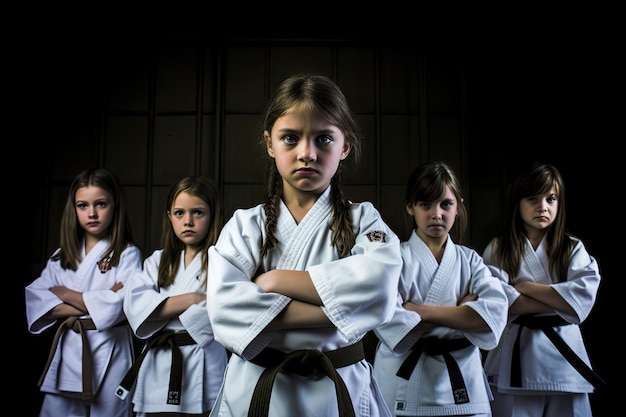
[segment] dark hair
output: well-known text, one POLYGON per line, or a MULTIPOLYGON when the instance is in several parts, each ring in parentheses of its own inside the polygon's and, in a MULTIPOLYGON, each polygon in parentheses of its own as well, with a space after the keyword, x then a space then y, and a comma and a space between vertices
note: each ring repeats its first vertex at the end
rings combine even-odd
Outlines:
POLYGON ((221 201, 217 187, 214 182, 203 176, 188 176, 179 181, 171 187, 166 202, 163 219, 162 236, 163 251, 159 266, 158 277, 158 287, 167 287, 174 282, 180 266, 181 252, 185 247, 184 243, 175 235, 167 213, 172 209, 178 195, 184 192, 190 195, 201 198, 209 207, 211 219, 211 225, 201 244, 202 262, 202 272, 206 273, 208 265, 208 248, 216 242, 222 225, 221 201))
POLYGON ((82 171, 75 177, 70 186, 65 205, 60 227, 60 251, 51 258, 59 261, 62 268, 76 271, 82 259, 82 252, 81 243, 85 234, 85 230, 78 223, 75 204, 75 197, 77 190, 84 187, 93 186, 101 188, 111 196, 114 208, 112 222, 107 231, 107 237, 109 241, 109 246, 103 255, 102 260, 110 257, 110 263, 113 267, 118 265, 121 254, 126 247, 134 242, 125 204, 119 181, 111 171, 105 168, 90 168, 82 171))
POLYGON ((552 165, 538 162, 534 162, 519 171, 509 186, 507 202, 507 216, 499 236, 495 252, 495 258, 501 268, 509 274, 512 284, 518 273, 526 246, 524 223, 520 213, 520 201, 525 198, 549 192, 554 187, 558 204, 558 209, 555 220, 548 228, 546 232, 546 238, 548 246, 547 252, 551 271, 557 274, 557 282, 562 282, 566 280, 568 267, 574 243, 566 229, 565 192, 564 182, 560 172, 552 165))
MULTIPOLYGON (((309 109, 318 113, 331 124, 339 128, 344 135, 346 143, 350 143, 356 160, 360 159, 361 145, 361 133, 355 118, 341 89, 329 78, 321 75, 299 74, 288 78, 281 83, 268 103, 262 128, 262 132, 270 132, 276 120, 282 116, 290 109, 294 107, 309 109)), ((348 256, 355 240, 349 207, 350 203, 343 193, 340 177, 344 161, 340 162, 338 169, 331 181, 331 203, 333 207, 333 218, 330 225, 333 236, 333 244, 338 250, 340 257, 348 256)), ((282 194, 282 181, 277 169, 273 160, 268 157, 267 197, 264 207, 267 218, 265 226, 266 238, 262 248, 262 257, 266 256, 275 246, 277 241, 274 235, 278 207, 282 194)), ((261 142, 265 148, 265 138, 261 142)))
MULTIPOLYGON (((449 186, 457 199, 458 215, 450 231, 452 238, 457 242, 461 243, 467 226, 468 218, 467 211, 463 201, 462 188, 458 179, 454 171, 447 163, 440 161, 429 161, 419 165, 412 171, 407 182, 404 203, 405 206, 413 206, 419 201, 433 201, 439 198, 445 190, 445 186, 449 186)), ((417 227, 413 218, 412 223, 413 227, 417 227)))

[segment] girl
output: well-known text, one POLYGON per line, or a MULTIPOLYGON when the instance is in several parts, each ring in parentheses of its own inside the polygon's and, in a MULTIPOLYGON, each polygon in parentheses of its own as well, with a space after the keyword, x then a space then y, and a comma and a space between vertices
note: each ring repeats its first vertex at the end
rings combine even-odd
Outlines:
POLYGON ((145 260, 143 270, 134 274, 127 284, 127 291, 124 303, 124 310, 132 328, 139 338, 148 340, 140 356, 121 385, 120 392, 122 396, 129 391, 137 375, 137 387, 133 396, 134 409, 138 417, 157 414, 207 416, 215 400, 227 362, 227 351, 214 340, 206 308, 206 281, 214 278, 207 276, 207 251, 209 246, 215 243, 221 226, 221 206, 217 189, 211 181, 201 176, 184 177, 170 189, 164 212, 163 235, 162 239, 163 249, 157 250, 145 260))
POLYGON ((589 360, 579 326, 587 317, 594 305, 600 282, 599 268, 595 259, 589 255, 581 241, 565 231, 565 190, 563 180, 558 170, 550 164, 533 163, 518 175, 510 186, 508 200, 508 221, 503 224, 503 232, 489 243, 483 254, 485 262, 496 267, 501 277, 509 302, 509 321, 498 347, 486 355, 485 370, 494 389, 493 415, 499 417, 534 416, 539 417, 592 416, 588 393, 604 383, 589 367, 589 360))
POLYGON ((416 167, 409 177, 404 203, 406 211, 412 219, 414 228, 408 240, 401 244, 403 266, 398 289, 399 297, 395 312, 390 322, 373 330, 379 339, 374 360, 374 376, 380 385, 387 405, 395 415, 412 416, 490 415, 491 393, 483 372, 480 349, 491 349, 496 346, 506 323, 507 300, 499 281, 493 276, 476 251, 453 241, 452 235, 460 241, 467 223, 467 216, 458 179, 450 167, 444 162, 427 162, 416 167))
POLYGON ((133 335, 125 320, 123 309, 124 284, 133 273, 141 268, 141 252, 134 244, 119 182, 109 170, 98 168, 84 170, 71 183, 61 222, 60 245, 48 261, 41 275, 25 288, 26 312, 29 332, 38 334, 60 322, 46 367, 39 383, 44 396, 40 417, 64 415, 94 417, 132 416, 132 405, 130 401, 120 402, 111 394, 126 371, 131 365, 134 357, 133 335))
POLYGON ((209 250, 208 310, 216 339, 232 352, 222 389, 211 416, 389 416, 388 411, 372 378, 370 364, 365 360, 362 339, 367 332, 388 320, 392 311, 401 263, 398 238, 383 221, 378 211, 369 202, 353 203, 344 196, 339 174, 347 157, 360 151, 360 139, 355 119, 340 88, 325 76, 297 75, 283 81, 269 103, 264 121, 263 144, 271 159, 266 202, 253 208, 236 211, 223 230, 216 245, 209 250))

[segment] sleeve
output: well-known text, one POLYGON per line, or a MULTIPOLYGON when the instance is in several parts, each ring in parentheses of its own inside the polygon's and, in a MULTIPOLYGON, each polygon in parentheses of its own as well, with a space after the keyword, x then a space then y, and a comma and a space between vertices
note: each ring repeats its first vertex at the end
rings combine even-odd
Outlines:
POLYGON ((126 248, 122 253, 120 259, 119 264, 110 270, 115 273, 115 282, 120 282, 124 284, 123 288, 117 291, 113 291, 109 288, 97 289, 87 291, 83 293, 83 299, 91 317, 99 330, 110 328, 116 325, 126 319, 123 309, 123 303, 127 289, 126 288, 127 280, 137 271, 141 270, 142 255, 137 246, 131 245, 126 248))
POLYGON ((206 300, 200 303, 191 305, 189 308, 179 315, 179 319, 185 328, 199 346, 207 346, 215 340, 212 328, 207 311, 207 305, 206 300))
POLYGON ((266 293, 252 281, 260 262, 260 250, 263 240, 263 221, 260 207, 235 211, 232 218, 225 224, 215 245, 209 248, 209 254, 207 284, 207 311, 217 341, 234 353, 248 359, 244 351, 251 355, 267 346, 271 339, 271 334, 261 332, 285 307, 292 300, 288 297, 275 293, 266 293))
POLYGON ((488 267, 492 275, 499 279, 508 301, 509 306, 513 304, 521 294, 513 286, 509 284, 509 277, 508 273, 495 264, 494 253, 496 245, 496 239, 493 239, 487 246, 483 252, 482 256, 483 260, 488 267))
POLYGON ((355 207, 353 218, 357 225, 355 245, 352 249, 351 256, 333 261, 308 267, 308 271, 324 305, 323 309, 334 324, 347 340, 355 342, 365 333, 391 320, 397 300, 398 282, 402 266, 399 239, 391 229, 385 224, 377 210, 369 203, 361 203, 355 207))
POLYGON ((500 280, 495 276, 491 272, 479 254, 473 250, 468 248, 465 252, 467 254, 471 275, 469 292, 478 296, 477 300, 464 303, 482 317, 489 327, 490 331, 484 331, 464 332, 465 336, 475 345, 484 350, 490 350, 496 347, 507 323, 508 315, 508 300, 500 280))
POLYGON ((125 285, 126 291, 123 304, 123 309, 131 328, 140 339, 145 339, 151 336, 164 327, 168 320, 152 321, 147 321, 151 314, 168 298, 160 292, 158 286, 158 269, 162 253, 162 250, 157 250, 149 257, 144 262, 143 269, 134 272, 125 285))
POLYGON ((551 284, 552 288, 569 304, 576 313, 576 316, 559 313, 565 320, 575 324, 580 324, 588 317, 595 303, 601 279, 598 263, 595 258, 589 255, 582 242, 578 240, 572 252, 566 281, 561 283, 551 284))
POLYGON ((59 284, 60 286, 59 275, 65 273, 60 266, 60 262, 49 259, 41 275, 25 288, 25 297, 26 315, 29 333, 39 334, 51 327, 58 321, 55 319, 45 319, 43 316, 63 301, 48 289, 59 284))

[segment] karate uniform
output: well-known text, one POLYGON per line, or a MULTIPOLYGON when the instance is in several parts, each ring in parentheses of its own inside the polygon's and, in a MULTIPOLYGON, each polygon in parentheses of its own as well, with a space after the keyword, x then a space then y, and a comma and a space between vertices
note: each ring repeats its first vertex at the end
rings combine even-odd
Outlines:
MULTIPOLYGON (((84 302, 89 312, 80 318, 91 318, 97 329, 86 331, 91 351, 93 390, 94 396, 89 405, 89 416, 97 417, 130 416, 133 410, 129 401, 121 401, 112 394, 134 358, 133 335, 129 326, 124 322, 123 301, 126 287, 115 292, 110 289, 118 282, 126 284, 127 280, 136 270, 140 270, 142 256, 137 246, 129 246, 123 252, 118 266, 114 266, 103 273, 98 265, 109 243, 101 240, 86 254, 82 244, 82 260, 76 271, 61 268, 60 261, 49 260, 41 275, 25 288, 25 295, 28 330, 34 334, 40 334, 60 321, 44 318, 49 311, 63 302, 49 288, 56 286, 63 286, 82 293, 84 302)), ((45 397, 41 415, 65 415, 68 410, 76 405, 64 404, 63 398, 68 397, 70 403, 81 400, 82 386, 83 343, 80 334, 66 329, 61 338, 53 360, 41 387, 42 392, 65 396, 54 399, 50 409, 46 409, 49 398, 45 397)))
MULTIPOLYGON (((302 349, 315 349, 324 352, 351 345, 363 338, 367 332, 389 320, 393 311, 401 263, 398 238, 383 221, 379 213, 370 202, 350 204, 356 240, 350 256, 341 259, 333 245, 329 225, 332 213, 329 197, 330 186, 320 197, 301 222, 297 225, 284 203, 280 204, 275 232, 278 244, 268 257, 261 259, 260 252, 265 236, 265 214, 262 205, 246 210, 237 210, 223 229, 216 245, 209 250, 209 278, 207 291, 208 309, 216 339, 233 352, 225 376, 224 386, 210 416, 246 416, 257 380, 265 368, 249 361, 267 347, 286 352, 302 349), (267 325, 282 312, 292 298, 276 293, 266 293, 251 280, 255 275, 273 269, 307 270, 322 300, 324 312, 336 327, 326 328, 264 331, 267 325)), ((274 383, 269 408, 269 416, 330 417, 338 415, 334 384, 328 377, 314 378, 279 372, 274 383)), ((390 416, 371 374, 371 365, 364 359, 336 370, 347 386, 357 416, 390 416)))
POLYGON ((465 246, 456 244, 448 237, 440 264, 419 236, 414 231, 408 240, 401 244, 403 266, 398 288, 398 300, 394 315, 390 322, 373 330, 379 340, 374 359, 374 375, 392 412, 398 416, 419 416, 489 414, 492 395, 483 371, 480 349, 490 350, 496 346, 506 324, 508 303, 499 280, 493 276, 477 252, 465 246), (463 303, 478 313, 490 327, 487 331, 463 331, 441 326, 425 331, 419 331, 414 328, 422 321, 420 315, 403 307, 404 302, 442 306, 456 306, 466 294, 478 294, 478 300, 463 303), (458 364, 465 384, 467 401, 456 404, 448 369, 442 356, 422 353, 408 380, 395 375, 412 350, 415 343, 425 338, 450 339, 466 338, 470 342, 467 347, 449 352, 458 364))
POLYGON ((184 268, 184 250, 181 254, 181 265, 174 282, 169 287, 158 288, 158 270, 163 250, 157 250, 145 260, 143 270, 134 274, 127 284, 127 292, 124 302, 124 310, 131 326, 139 338, 146 339, 166 329, 177 332, 187 331, 197 344, 179 346, 183 362, 183 378, 180 405, 167 403, 173 351, 169 348, 153 348, 147 352, 138 373, 133 401, 138 417, 147 413, 168 412, 206 414, 211 409, 220 387, 227 360, 227 353, 223 346, 215 342, 206 308, 206 301, 192 305, 178 316, 167 320, 152 321, 148 319, 158 307, 170 296, 193 292, 204 293, 203 283, 207 276, 202 271, 202 254, 198 253, 188 267, 184 268))
MULTIPOLYGON (((507 326, 497 347, 488 353, 484 366, 487 375, 496 392, 500 393, 522 395, 544 395, 570 393, 593 393, 593 386, 570 364, 541 330, 525 327, 521 334, 520 343, 521 351, 520 355, 522 383, 521 387, 511 386, 510 381, 514 342, 517 336, 519 325, 511 322, 519 316, 511 315, 507 326)), ((599 268, 595 259, 588 254, 582 242, 577 239, 573 250, 566 281, 557 283, 549 268, 545 236, 535 251, 530 242, 526 239, 526 247, 517 280, 521 282, 527 281, 550 285, 576 312, 572 315, 558 312, 559 317, 572 324, 552 327, 574 352, 589 366, 590 361, 585 347, 579 325, 587 318, 595 302, 600 282, 599 268)), ((494 266, 494 270, 500 277, 510 305, 521 295, 509 282, 509 277, 507 273, 494 266)), ((486 263, 492 266, 495 262, 493 255, 495 240, 491 240, 482 255, 486 263)), ((586 414, 582 411, 582 407, 589 407, 588 399, 584 398, 577 411, 584 415, 591 415, 590 408, 586 414)), ((498 407, 498 395, 493 407, 498 407)), ((530 401, 530 397, 524 397, 524 401, 530 401)))

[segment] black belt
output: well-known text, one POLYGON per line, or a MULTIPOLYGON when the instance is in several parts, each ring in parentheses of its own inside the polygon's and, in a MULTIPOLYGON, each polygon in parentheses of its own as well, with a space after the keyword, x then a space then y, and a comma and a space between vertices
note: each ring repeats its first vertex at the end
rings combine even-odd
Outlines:
POLYGON ((141 364, 150 349, 167 347, 171 348, 172 360, 170 371, 170 379, 167 400, 167 404, 172 404, 179 405, 181 396, 183 362, 182 355, 178 346, 197 344, 187 331, 177 332, 167 330, 159 333, 149 338, 144 348, 129 370, 116 390, 116 395, 123 400, 129 392, 135 382, 141 364))
POLYGON ((87 330, 95 330, 96 328, 92 319, 88 318, 79 318, 75 316, 71 316, 61 323, 56 332, 54 337, 48 359, 37 386, 41 386, 47 373, 55 354, 61 336, 65 330, 70 329, 80 334, 82 339, 82 377, 83 387, 82 398, 87 401, 91 400, 93 395, 92 382, 92 361, 91 352, 88 339, 86 333, 87 330))
POLYGON ((273 385, 276 375, 280 371, 318 379, 327 376, 334 381, 340 417, 356 417, 349 393, 343 380, 335 369, 354 364, 365 359, 365 355, 362 340, 352 345, 330 351, 322 352, 318 350, 308 349, 298 350, 287 353, 269 348, 264 349, 255 357, 249 361, 266 368, 261 375, 254 390, 248 415, 250 417, 267 417, 269 413, 269 405, 273 385))
POLYGON ((473 344, 467 338, 451 339, 427 338, 421 338, 414 345, 411 352, 404 361, 398 370, 396 375, 404 379, 409 380, 412 373, 417 364, 422 353, 424 352, 430 355, 442 355, 446 364, 453 394, 456 404, 461 404, 470 402, 469 397, 462 374, 458 365, 455 360, 449 352, 460 350, 473 344))
POLYGON ((542 330, 544 333, 564 357, 583 377, 595 387, 606 387, 607 383, 586 364, 582 361, 553 328, 556 326, 562 326, 571 324, 559 316, 539 316, 528 314, 526 315, 521 315, 511 323, 519 324, 519 327, 513 349, 513 353, 511 366, 510 385, 516 387, 522 387, 520 351, 520 335, 523 327, 542 330))

